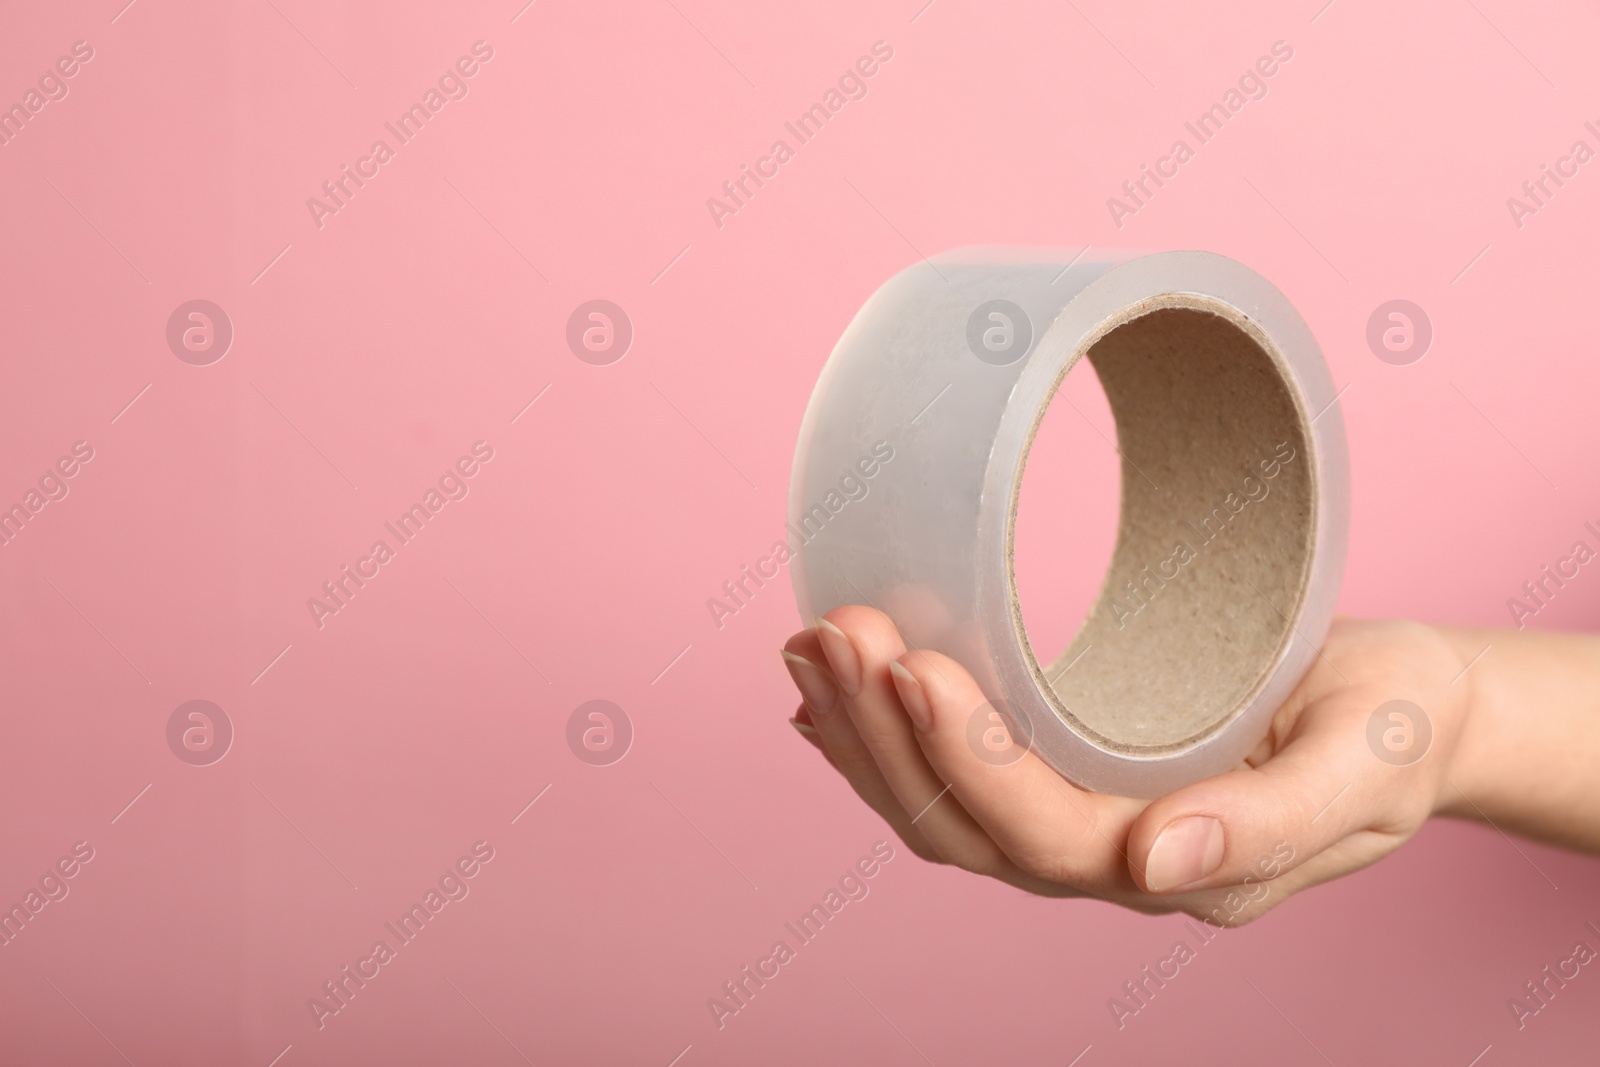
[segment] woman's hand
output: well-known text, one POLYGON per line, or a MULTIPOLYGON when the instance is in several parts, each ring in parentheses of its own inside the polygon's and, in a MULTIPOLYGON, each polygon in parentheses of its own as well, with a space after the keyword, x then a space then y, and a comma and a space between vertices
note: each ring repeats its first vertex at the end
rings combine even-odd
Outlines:
POLYGON ((1249 922, 1299 890, 1365 867, 1400 846, 1437 810, 1459 802, 1449 768, 1472 703, 1459 642, 1421 623, 1337 619, 1313 668, 1274 716, 1268 735, 1239 767, 1152 801, 1097 794, 1074 787, 1030 751, 1005 766, 980 757, 968 742, 969 720, 992 711, 968 671, 939 653, 908 651, 892 622, 877 610, 847 605, 787 641, 783 657, 804 701, 794 724, 917 854, 1046 895, 1097 897, 1149 913, 1181 911, 1223 926, 1249 922), (1368 720, 1379 706, 1397 699, 1423 708, 1433 733, 1427 751, 1410 763, 1386 761, 1368 743, 1368 720))

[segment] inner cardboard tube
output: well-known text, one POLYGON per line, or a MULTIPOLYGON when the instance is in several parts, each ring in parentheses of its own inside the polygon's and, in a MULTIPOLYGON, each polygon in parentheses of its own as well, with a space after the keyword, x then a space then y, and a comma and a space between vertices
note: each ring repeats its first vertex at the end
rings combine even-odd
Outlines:
POLYGON ((1122 497, 1117 543, 1104 585, 1083 625, 1060 657, 1041 668, 1022 628, 1013 559, 1010 571, 1013 617, 1036 679, 1063 720, 1082 736, 1111 751, 1152 756, 1187 748, 1228 725, 1262 689, 1291 640, 1308 590, 1317 523, 1318 486, 1310 447, 1311 424, 1290 386, 1291 372, 1269 338, 1236 308, 1206 297, 1176 294, 1144 301, 1085 344, 1114 416, 1122 462, 1122 497))

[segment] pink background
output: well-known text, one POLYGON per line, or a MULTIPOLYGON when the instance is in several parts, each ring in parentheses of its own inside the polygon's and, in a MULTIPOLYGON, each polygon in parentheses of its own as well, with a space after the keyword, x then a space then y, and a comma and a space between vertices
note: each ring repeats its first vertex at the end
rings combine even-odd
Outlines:
MULTIPOLYGON (((553 1064, 1069 1063, 1208 1062, 1469 1064, 1590 1062, 1600 1030, 1600 976, 1588 969, 1519 1033, 1504 1002, 1600 921, 1600 864, 1475 827, 1435 824, 1392 859, 1220 938, 1119 1033, 1105 1002, 1183 933, 1178 918, 1142 918, 1099 903, 1045 901, 899 853, 828 929, 719 1032, 705 1005, 888 830, 784 723, 797 700, 775 650, 799 624, 785 577, 717 629, 705 601, 780 538, 792 443, 818 367, 864 297, 917 255, 973 243, 1213 249, 1273 278, 1313 325, 1344 394, 1356 488, 1343 611, 1504 626, 1507 599, 1599 518, 1593 310, 1600 162, 1589 164, 1519 229, 1505 202, 1600 120, 1593 6, 1507 2, 1157 5, 934 2, 744 5, 698 0, 435 4, 98 0, 0 11, 0 104, 17 100, 80 39, 95 55, 0 153, 0 502, 9 508, 79 439, 95 456, 0 554, 4 744, 0 744, 0 905, 18 901, 76 841, 95 856, 0 954, 0 1061, 66 1064, 553 1064), (495 850, 470 887, 320 1030, 306 1004, 479 839, 495 850), (305 603, 479 439, 495 459, 320 630, 305 603), (880 39, 895 53, 835 119, 719 230, 704 203, 880 39), (305 204, 480 39, 495 56, 339 213, 316 227, 305 204), (1294 58, 1119 231, 1105 203, 1281 39, 1294 58), (1366 347, 1368 314, 1396 297, 1425 307, 1436 336, 1421 362, 1392 367, 1366 347), (566 348, 568 314, 596 297, 622 305, 636 334, 621 362, 593 367, 566 348), (191 767, 167 748, 167 717, 192 698, 223 706, 237 734, 220 763, 191 767), (591 698, 623 707, 636 734, 622 762, 590 767, 567 749, 567 716, 591 698), (196 297, 225 308, 236 337, 219 363, 191 367, 166 347, 168 315, 196 297)), ((1061 642, 1104 560, 1115 503, 1114 455, 1069 411, 1039 469, 1082 455, 1081 488, 1038 521, 1024 566, 1039 634, 1061 642)), ((1600 576, 1584 572, 1532 625, 1592 629, 1600 622, 1600 576)), ((1072 382, 1087 416, 1110 428, 1090 380, 1072 382)))

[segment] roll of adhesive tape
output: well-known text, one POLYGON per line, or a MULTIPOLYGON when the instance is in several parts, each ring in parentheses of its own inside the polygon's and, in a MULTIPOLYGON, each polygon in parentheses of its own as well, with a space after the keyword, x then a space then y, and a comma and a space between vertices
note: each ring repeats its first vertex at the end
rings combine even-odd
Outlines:
POLYGON ((1007 763, 1031 748, 1061 775, 1085 789, 1149 798, 1237 766, 1265 735, 1271 716, 1313 663, 1331 620, 1347 542, 1349 477, 1345 435, 1330 376, 1308 326, 1280 291, 1248 268, 1220 255, 1198 252, 1072 254, 1030 249, 968 249, 908 268, 877 289, 846 329, 820 376, 801 427, 789 498, 793 582, 805 621, 846 603, 876 606, 897 624, 908 647, 943 651, 971 671, 987 701, 972 712, 968 735, 980 757, 1007 763), (1017 595, 1013 551, 1019 489, 1031 442, 1061 380, 1083 356, 1094 366, 1115 418, 1122 464, 1120 529, 1108 576, 1084 624, 1060 657, 1039 663, 1026 637, 1017 595), (996 713, 1010 730, 1010 747, 989 745, 996 713))

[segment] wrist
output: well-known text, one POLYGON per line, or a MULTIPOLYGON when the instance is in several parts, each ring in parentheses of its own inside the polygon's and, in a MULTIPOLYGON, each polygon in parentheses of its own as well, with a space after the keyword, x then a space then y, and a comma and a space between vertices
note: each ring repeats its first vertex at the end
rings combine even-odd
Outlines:
POLYGON ((1477 632, 1444 628, 1436 628, 1460 661, 1459 674, 1445 688, 1440 710, 1449 709, 1447 721, 1435 725, 1435 744, 1440 747, 1441 765, 1433 809, 1433 815, 1482 820, 1484 815, 1471 798, 1478 796, 1479 754, 1484 751, 1483 735, 1490 727, 1490 716, 1485 706, 1480 662, 1474 662, 1485 650, 1486 641, 1477 632))

